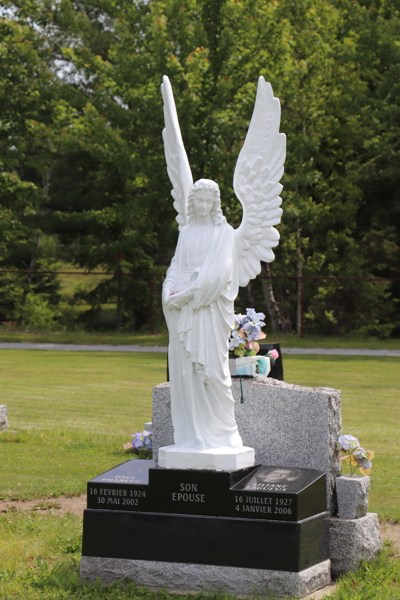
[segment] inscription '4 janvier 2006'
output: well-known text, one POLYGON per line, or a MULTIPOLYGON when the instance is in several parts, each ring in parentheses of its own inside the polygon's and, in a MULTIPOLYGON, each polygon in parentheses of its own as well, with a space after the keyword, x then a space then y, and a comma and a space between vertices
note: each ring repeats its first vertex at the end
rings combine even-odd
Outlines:
POLYGON ((284 497, 270 496, 247 496, 235 495, 235 510, 239 512, 254 513, 260 513, 272 516, 283 515, 291 516, 292 512, 291 504, 292 506, 293 499, 284 497))

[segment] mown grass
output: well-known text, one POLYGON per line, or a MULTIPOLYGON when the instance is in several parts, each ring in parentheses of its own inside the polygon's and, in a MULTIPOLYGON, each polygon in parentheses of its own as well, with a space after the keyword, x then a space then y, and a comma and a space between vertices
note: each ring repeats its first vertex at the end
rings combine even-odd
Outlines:
POLYGON ((0 436, 0 498, 27 498, 65 494, 75 495, 85 491, 87 480, 128 458, 121 446, 131 439, 132 433, 143 430, 144 423, 151 420, 151 400, 152 386, 166 380, 166 355, 153 353, 105 353, 6 351, 0 352, 0 370, 1 374, 0 403, 9 405, 9 431, 0 436))
POLYGON ((352 434, 359 438, 364 448, 375 451, 372 474, 369 507, 370 511, 379 513, 381 518, 400 520, 400 496, 398 466, 398 457, 400 453, 400 438, 399 434, 400 412, 399 394, 400 386, 400 358, 388 358, 328 356, 309 356, 288 356, 284 358, 285 381, 314 387, 331 387, 341 390, 342 432, 352 434))
MULTIPOLYGON (((0 498, 29 498, 50 495, 84 493, 87 480, 128 458, 122 451, 122 444, 130 439, 132 433, 143 430, 143 424, 151 419, 151 387, 166 379, 166 355, 162 353, 112 353, 9 351, 0 349, 0 370, 1 374, 0 403, 9 405, 9 432, 0 435, 0 498)), ((375 451, 369 508, 384 518, 400 519, 397 459, 400 453, 398 426, 400 415, 398 392, 400 388, 400 358, 343 357, 339 356, 288 356, 284 357, 285 380, 303 385, 335 387, 341 390, 343 431, 358 436, 365 448, 375 451)))
MULTIPOLYGON (((104 588, 99 581, 94 584, 80 583, 79 566, 82 520, 72 515, 60 516, 33 514, 24 515, 18 512, 0 515, 0 529, 4 536, 0 549, 1 562, 0 573, 0 599, 5 600, 126 600, 130 599, 163 600, 167 598, 185 600, 230 600, 234 596, 217 593, 200 593, 194 596, 181 596, 169 595, 165 592, 155 593, 130 583, 120 583, 104 588), (4 553, 4 540, 7 540, 6 551, 4 553)), ((338 582, 337 589, 330 600, 398 600, 400 591, 400 560, 389 545, 378 558, 370 563, 364 563, 357 571, 342 577, 338 582)))
MULTIPOLYGON (((21 331, 0 326, 0 343, 12 342, 39 343, 58 343, 92 345, 99 344, 124 345, 155 346, 168 346, 168 336, 166 332, 152 335, 148 334, 137 334, 125 332, 92 333, 76 332, 31 332, 21 331)), ((388 338, 382 339, 357 337, 353 336, 325 337, 313 335, 307 335, 302 339, 296 335, 275 336, 270 333, 266 341, 275 342, 280 342, 283 347, 291 348, 295 347, 304 348, 360 348, 377 349, 400 350, 400 339, 388 338)))
MULTIPOLYGON (((0 350, 0 403, 9 405, 9 432, 0 435, 0 497, 24 498, 85 492, 87 480, 127 458, 122 452, 122 444, 151 417, 151 387, 166 379, 166 354, 111 353, 10 351, 0 350)), ((400 381, 400 359, 320 356, 285 356, 285 381, 306 385, 341 388, 344 431, 359 436, 366 447, 375 450, 370 509, 385 518, 400 519, 396 462, 400 450, 397 426, 399 419, 398 392, 400 381)), ((82 585, 78 579, 82 521, 79 517, 8 512, 0 516, 0 599, 59 600, 145 598, 149 600, 165 600, 166 593, 153 593, 130 584, 102 589, 99 584, 82 585)), ((394 600, 399 598, 400 562, 388 549, 380 558, 343 578, 331 600, 394 600)), ((227 600, 229 596, 217 594, 197 594, 197 599, 215 598, 227 600)))
POLYGON ((373 562, 364 562, 357 571, 343 576, 339 579, 337 589, 335 593, 329 596, 330 600, 398 600, 400 597, 400 560, 395 550, 389 545, 373 562))

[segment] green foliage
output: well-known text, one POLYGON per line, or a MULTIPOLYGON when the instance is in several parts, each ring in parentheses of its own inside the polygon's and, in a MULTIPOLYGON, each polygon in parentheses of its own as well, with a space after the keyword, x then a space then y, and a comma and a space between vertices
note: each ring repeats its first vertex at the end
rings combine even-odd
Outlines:
POLYGON ((21 311, 21 305, 15 310, 14 317, 17 321, 23 320, 24 325, 28 328, 36 330, 50 331, 55 328, 55 318, 59 315, 49 304, 43 295, 30 293, 27 294, 23 308, 23 314, 21 311))
MULTIPOLYGON (((164 272, 171 258, 177 235, 160 133, 164 124, 159 87, 162 74, 167 74, 173 84, 183 135, 194 177, 211 177, 220 183, 225 214, 234 227, 240 223, 241 209, 232 190, 232 175, 254 106, 257 78, 262 73, 271 83, 282 104, 282 130, 287 134, 288 148, 284 180, 284 219, 280 227, 281 241, 272 273, 361 277, 396 277, 400 255, 399 233, 393 227, 400 213, 398 164, 400 53, 397 37, 400 15, 395 0, 380 2, 357 0, 301 0, 295 3, 254 0, 154 0, 146 2, 79 0, 51 3, 46 0, 6 0, 5 6, 12 6, 12 16, 4 14, 0 24, 0 266, 33 270, 62 257, 85 270, 100 268, 114 272, 164 272), (46 233, 57 238, 57 253, 45 249, 40 243, 46 233)), ((400 298, 400 284, 379 285, 347 281, 338 285, 325 281, 305 286, 308 331, 339 335, 350 331, 386 337, 400 328, 395 302, 400 298)), ((118 287, 118 276, 85 296, 92 309, 81 317, 91 327, 105 303, 118 298, 118 327, 139 328, 147 308, 146 281, 139 277, 118 287)), ((276 280, 273 285, 287 329, 294 329, 296 284, 276 280)), ((254 282, 255 305, 264 298, 260 282, 254 282)))

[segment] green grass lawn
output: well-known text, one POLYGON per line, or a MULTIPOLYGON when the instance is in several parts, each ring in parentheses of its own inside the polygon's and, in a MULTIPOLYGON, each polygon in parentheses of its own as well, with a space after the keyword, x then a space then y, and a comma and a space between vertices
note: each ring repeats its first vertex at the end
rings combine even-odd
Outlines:
POLYGON ((381 518, 389 518, 400 520, 400 491, 398 469, 398 457, 400 453, 400 437, 399 433, 400 413, 399 391, 400 387, 400 358, 349 357, 335 356, 311 356, 288 356, 284 358, 285 380, 289 382, 316 387, 331 387, 341 390, 342 432, 352 434, 359 438, 364 448, 375 451, 372 473, 369 510, 373 512, 378 512, 381 518))
MULTIPOLYGON (((46 352, 0 350, 0 368, 1 376, 0 403, 9 405, 9 432, 0 436, 1 472, 0 497, 22 498, 64 494, 84 493, 87 480, 128 457, 122 451, 122 445, 136 431, 141 431, 145 422, 151 419, 151 387, 166 379, 166 355, 162 353, 46 352)), ((285 356, 284 361, 286 381, 304 385, 334 387, 342 391, 343 432, 359 436, 364 447, 376 451, 373 467, 370 508, 385 518, 400 519, 400 505, 398 491, 398 470, 395 463, 400 453, 398 426, 400 415, 398 392, 400 388, 400 358, 343 357, 337 356, 285 356)))
POLYGON ((9 405, 9 432, 0 436, 0 462, 1 466, 0 497, 19 498, 36 497, 45 495, 78 494, 85 491, 87 480, 126 459, 127 455, 123 453, 122 444, 130 440, 132 433, 143 430, 144 422, 151 420, 151 387, 166 379, 166 358, 165 354, 55 352, 15 351, 0 351, 0 368, 2 383, 0 391, 0 403, 9 405))
MULTIPOLYGON (((15 350, 0 350, 0 404, 9 404, 9 431, 0 435, 0 498, 37 498, 48 495, 77 494, 85 491, 87 480, 128 458, 122 451, 122 445, 151 418, 151 387, 166 379, 166 355, 162 353, 46 352, 15 350)), ((382 518, 400 519, 400 506, 398 490, 398 469, 395 463, 400 450, 398 430, 399 417, 400 359, 320 356, 285 356, 285 381, 304 385, 336 387, 342 392, 343 432, 357 435, 365 447, 375 451, 370 499, 370 511, 379 513, 382 518)), ((78 566, 82 521, 77 517, 11 512, 0 515, 0 599, 65 600, 148 597, 152 600, 162 600, 166 594, 155 594, 129 586, 123 589, 115 586, 105 591, 95 586, 83 586, 79 583, 78 566)), ((345 577, 332 600, 394 600, 399 597, 399 561, 386 553, 378 560, 345 577)), ((211 598, 199 593, 198 598, 211 598)))
MULTIPOLYGON (((169 600, 232 600, 234 596, 217 593, 201 593, 194 595, 169 595, 165 592, 154 593, 144 588, 138 588, 133 584, 116 584, 102 589, 100 582, 90 585, 81 583, 79 577, 79 565, 82 523, 81 519, 72 515, 61 517, 50 515, 8 513, 0 516, 0 559, 0 600, 169 600)), ((336 591, 329 600, 397 600, 400 596, 400 561, 392 547, 387 547, 376 560, 370 563, 364 563, 357 571, 342 577, 338 583, 336 591)))

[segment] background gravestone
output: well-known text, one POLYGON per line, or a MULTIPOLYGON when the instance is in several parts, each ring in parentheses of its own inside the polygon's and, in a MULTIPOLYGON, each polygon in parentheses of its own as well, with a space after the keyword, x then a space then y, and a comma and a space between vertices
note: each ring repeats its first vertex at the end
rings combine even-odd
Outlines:
POLYGON ((8 427, 8 406, 6 405, 0 405, 0 432, 5 431, 7 431, 8 427))
MULTIPOLYGON (((325 472, 327 476, 327 510, 333 515, 336 511, 335 486, 336 477, 340 475, 340 462, 335 449, 335 443, 340 435, 340 391, 330 388, 312 388, 290 384, 262 376, 250 379, 232 379, 232 389, 235 402, 235 412, 239 430, 245 446, 255 448, 256 462, 268 466, 311 468, 325 472)), ((157 459, 157 454, 160 447, 173 444, 173 430, 170 409, 170 392, 168 383, 163 383, 153 388, 153 458, 157 459)))

